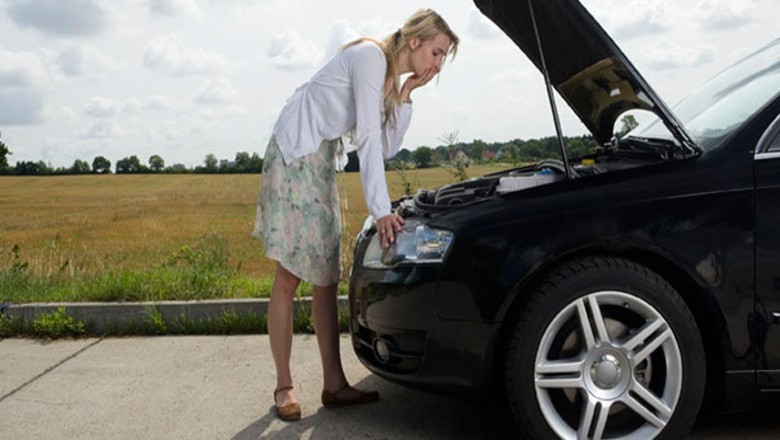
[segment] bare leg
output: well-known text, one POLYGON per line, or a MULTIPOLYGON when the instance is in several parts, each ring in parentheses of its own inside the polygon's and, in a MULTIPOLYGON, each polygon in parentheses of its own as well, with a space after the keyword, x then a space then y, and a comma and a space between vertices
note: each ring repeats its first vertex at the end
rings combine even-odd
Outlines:
POLYGON ((347 384, 340 357, 339 340, 338 308, 337 303, 337 284, 327 286, 314 286, 313 291, 312 312, 313 322, 322 362, 324 382, 324 389, 333 392, 337 391, 347 384))
POLYGON ((363 392, 349 386, 342 367, 339 345, 340 340, 338 319, 337 284, 329 286, 315 286, 313 290, 312 312, 313 322, 321 357, 323 370, 323 389, 335 394, 339 399, 356 399, 362 396, 363 392))
MULTIPOLYGON (((268 308, 268 331, 272 353, 276 369, 277 389, 292 386, 293 382, 290 367, 293 324, 292 311, 295 292, 301 280, 277 263, 268 308)), ((282 406, 297 402, 291 388, 278 393, 274 397, 278 406, 282 406)))

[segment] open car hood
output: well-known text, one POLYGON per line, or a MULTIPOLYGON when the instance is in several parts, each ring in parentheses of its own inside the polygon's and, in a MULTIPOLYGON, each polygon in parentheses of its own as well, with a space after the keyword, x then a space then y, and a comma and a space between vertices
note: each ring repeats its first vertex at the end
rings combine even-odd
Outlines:
POLYGON ((498 25, 544 74, 545 68, 551 84, 574 111, 600 144, 608 142, 614 135, 614 124, 624 111, 635 109, 645 109, 653 112, 660 118, 685 149, 698 150, 679 122, 605 31, 577 0, 475 0, 476 5, 482 13, 498 25))

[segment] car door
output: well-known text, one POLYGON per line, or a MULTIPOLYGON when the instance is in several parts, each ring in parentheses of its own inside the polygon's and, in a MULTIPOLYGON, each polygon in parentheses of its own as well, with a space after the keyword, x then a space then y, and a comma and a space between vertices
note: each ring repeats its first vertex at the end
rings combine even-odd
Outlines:
POLYGON ((780 388, 780 114, 764 133, 755 151, 756 217, 756 265, 756 299, 754 311, 751 317, 753 328, 753 346, 756 356, 757 382, 761 387, 780 388))

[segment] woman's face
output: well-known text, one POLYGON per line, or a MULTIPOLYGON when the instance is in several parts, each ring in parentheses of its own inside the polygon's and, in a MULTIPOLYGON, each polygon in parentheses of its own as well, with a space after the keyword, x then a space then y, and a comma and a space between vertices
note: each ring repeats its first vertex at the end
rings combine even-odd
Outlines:
POLYGON ((450 45, 450 39, 445 33, 439 33, 435 38, 426 41, 422 41, 416 38, 410 39, 409 44, 411 49, 410 60, 410 66, 413 74, 421 75, 428 69, 434 67, 437 73, 440 71, 442 62, 447 52, 450 45))

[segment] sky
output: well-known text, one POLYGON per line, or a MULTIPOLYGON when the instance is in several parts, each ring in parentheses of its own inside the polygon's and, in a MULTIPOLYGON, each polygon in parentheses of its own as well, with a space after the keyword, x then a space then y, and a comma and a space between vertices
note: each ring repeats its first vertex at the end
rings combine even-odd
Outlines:
MULTIPOLYGON (((457 57, 445 65, 438 79, 413 93, 414 116, 403 147, 440 146, 444 135, 456 133, 459 140, 495 142, 555 135, 542 76, 515 45, 467 0, 391 1, 347 0, 0 0, 0 139, 12 152, 8 163, 42 160, 54 167, 70 167, 76 159, 91 161, 100 154, 113 163, 135 154, 145 164, 152 155, 161 155, 167 165, 201 166, 207 154, 232 161, 238 151, 263 154, 275 120, 286 99, 346 42, 360 36, 383 37, 401 26, 407 17, 420 7, 431 7, 443 16, 462 40, 457 57)), ((780 3, 775 0, 581 0, 666 103, 672 105, 712 75, 780 35, 777 25, 780 3)), ((563 103, 558 103, 565 135, 579 135, 587 132, 563 103)))

